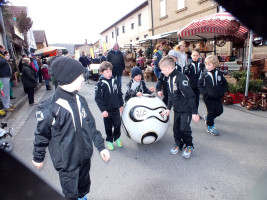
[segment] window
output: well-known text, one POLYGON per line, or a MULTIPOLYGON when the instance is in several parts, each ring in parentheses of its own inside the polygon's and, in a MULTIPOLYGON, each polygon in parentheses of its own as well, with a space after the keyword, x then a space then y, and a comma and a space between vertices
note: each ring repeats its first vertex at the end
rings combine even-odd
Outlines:
POLYGON ((147 38, 148 36, 148 34, 144 35, 144 38, 147 38))
POLYGON ((131 24, 131 29, 134 29, 134 23, 131 24))
POLYGON ((138 17, 138 25, 141 26, 141 14, 139 14, 138 17))
POLYGON ((112 32, 112 38, 114 38, 114 32, 112 32))
POLYGON ((136 39, 138 42, 139 38, 139 37, 137 37, 136 39))
POLYGON ((108 36, 106 36, 105 39, 106 39, 106 43, 108 43, 108 36))
POLYGON ((116 28, 116 34, 118 37, 119 33, 119 28, 116 28))
POLYGON ((165 17, 166 15, 166 0, 161 0, 160 3, 160 17, 165 17))
POLYGON ((184 7, 185 9, 185 0, 177 0, 178 7, 176 8, 179 10, 183 9, 184 7))
POLYGON ((122 33, 125 33, 125 26, 122 26, 122 33))

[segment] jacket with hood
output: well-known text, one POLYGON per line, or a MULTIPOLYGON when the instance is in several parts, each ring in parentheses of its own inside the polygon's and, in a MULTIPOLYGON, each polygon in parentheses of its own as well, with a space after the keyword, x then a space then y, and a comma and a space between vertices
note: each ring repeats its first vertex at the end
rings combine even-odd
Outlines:
POLYGON ((96 130, 95 121, 90 111, 85 98, 73 92, 71 93, 64 90, 60 87, 58 87, 54 95, 40 104, 36 113, 36 117, 38 122, 35 134, 34 147, 33 154, 35 162, 42 162, 44 159, 46 151, 45 150, 47 146, 49 150, 52 162, 56 170, 74 171, 83 161, 91 158, 93 151, 93 146, 92 141, 100 153, 105 148, 104 141, 100 132, 96 130))
POLYGON ((115 109, 118 109, 123 106, 123 101, 121 88, 118 82, 115 78, 106 79, 105 77, 101 76, 95 88, 95 100, 101 112, 107 111, 111 111, 115 109))
POLYGON ((108 53, 107 57, 107 61, 108 61, 113 65, 113 69, 112 72, 113 76, 122 76, 122 73, 125 68, 124 57, 121 51, 119 49, 116 53, 114 50, 110 50, 108 53))
POLYGON ((168 106, 167 106, 169 110, 173 107, 173 111, 180 113, 187 113, 198 114, 196 107, 195 100, 195 95, 189 84, 188 78, 182 73, 174 69, 169 76, 168 81, 169 87, 168 106))
POLYGON ((216 68, 214 70, 208 71, 207 70, 202 73, 201 77, 198 82, 198 87, 200 92, 203 96, 205 99, 216 100, 221 99, 224 95, 228 87, 227 81, 226 80, 223 75, 223 73, 216 68))
POLYGON ((135 95, 139 92, 143 93, 144 94, 152 94, 152 93, 146 86, 145 82, 142 79, 140 82, 139 86, 134 89, 135 90, 131 89, 131 88, 134 81, 132 78, 128 84, 127 83, 127 88, 128 88, 126 93, 125 96, 125 102, 127 102, 130 98, 135 97, 137 96, 135 95))
POLYGON ((37 82, 35 78, 35 73, 31 67, 31 66, 24 64, 23 63, 22 70, 22 77, 21 77, 24 88, 34 88, 36 86, 37 82))
POLYGON ((189 80, 190 85, 192 89, 198 89, 198 81, 201 75, 205 70, 205 65, 203 63, 197 62, 192 61, 191 63, 186 65, 184 68, 184 74, 187 75, 187 76, 189 80))

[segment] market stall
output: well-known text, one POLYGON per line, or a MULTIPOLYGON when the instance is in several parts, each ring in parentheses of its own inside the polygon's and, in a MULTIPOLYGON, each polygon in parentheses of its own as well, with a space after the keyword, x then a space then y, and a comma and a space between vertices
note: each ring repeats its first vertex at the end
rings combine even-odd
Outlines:
POLYGON ((58 49, 62 50, 63 55, 65 51, 66 54, 67 50, 65 47, 62 47, 50 46, 48 47, 44 47, 46 48, 36 50, 34 53, 36 56, 41 56, 43 57, 48 56, 50 57, 55 56, 57 55, 57 51, 58 49))

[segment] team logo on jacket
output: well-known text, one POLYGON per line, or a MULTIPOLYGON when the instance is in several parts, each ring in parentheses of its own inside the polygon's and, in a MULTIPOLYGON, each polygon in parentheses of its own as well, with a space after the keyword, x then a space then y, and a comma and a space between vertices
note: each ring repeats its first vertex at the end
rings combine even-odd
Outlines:
POLYGON ((188 86, 188 81, 187 80, 183 80, 182 83, 184 86, 188 86))
POLYGON ((221 76, 218 76, 218 81, 221 81, 221 76))
POLYGON ((37 111, 35 115, 38 122, 44 120, 44 117, 43 112, 39 111, 37 111))
POLYGON ((96 84, 95 89, 96 92, 98 90, 98 86, 96 84))
POLYGON ((87 115, 84 108, 82 106, 81 110, 81 114, 82 118, 86 118, 87 115))
POLYGON ((114 90, 117 90, 118 87, 117 84, 114 84, 113 87, 114 90))

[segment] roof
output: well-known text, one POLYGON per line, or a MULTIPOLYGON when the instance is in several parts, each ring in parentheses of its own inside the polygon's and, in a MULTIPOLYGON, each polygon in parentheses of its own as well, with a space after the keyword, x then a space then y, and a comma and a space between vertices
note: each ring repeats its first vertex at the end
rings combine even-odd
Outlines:
POLYGON ((33 30, 33 32, 36 43, 43 43, 45 40, 47 43, 45 31, 43 30, 33 30))
POLYGON ((27 14, 27 7, 23 6, 9 6, 6 8, 8 8, 12 15, 12 16, 17 17, 23 12, 27 14))
POLYGON ((130 16, 135 13, 139 10, 148 5, 148 1, 146 1, 144 2, 133 10, 120 19, 110 26, 101 32, 100 34, 104 33, 106 31, 117 24, 130 16))

